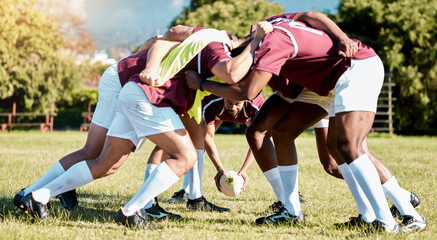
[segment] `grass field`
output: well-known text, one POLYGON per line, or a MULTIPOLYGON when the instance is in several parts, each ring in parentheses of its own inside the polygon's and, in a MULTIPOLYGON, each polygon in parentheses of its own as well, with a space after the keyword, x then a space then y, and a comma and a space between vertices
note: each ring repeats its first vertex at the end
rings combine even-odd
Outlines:
MULTIPOLYGON (((203 184, 205 197, 212 202, 231 209, 230 213, 189 212, 182 204, 160 204, 166 209, 182 215, 185 220, 180 222, 165 221, 157 223, 151 230, 135 230, 117 225, 114 221, 115 212, 130 199, 142 184, 147 159, 154 145, 148 141, 139 152, 132 154, 118 172, 106 178, 98 180, 79 189, 79 202, 88 209, 80 213, 70 213, 63 210, 58 200, 53 198, 51 216, 49 220, 32 222, 23 215, 21 211, 15 209, 11 201, 16 192, 32 183, 38 178, 54 163, 66 154, 83 147, 86 137, 86 133, 67 131, 42 134, 36 131, 13 131, 6 134, 0 134, 0 192, 1 212, 0 239, 201 239, 354 239, 361 238, 356 230, 338 230, 333 227, 333 223, 347 220, 358 213, 355 203, 345 183, 326 174, 318 161, 314 137, 310 132, 298 139, 297 144, 299 160, 299 184, 300 192, 308 202, 301 206, 306 215, 306 226, 259 227, 254 224, 256 213, 264 210, 275 201, 273 192, 256 164, 249 170, 250 182, 245 192, 237 198, 226 197, 217 191, 213 179, 216 170, 206 156, 203 184)), ((369 137, 369 148, 386 163, 395 175, 401 186, 415 193, 423 200, 417 211, 428 219, 429 227, 426 231, 410 235, 390 236, 385 234, 373 236, 380 239, 437 239, 437 212, 437 160, 437 137, 405 137, 380 135, 369 137)), ((229 170, 238 171, 243 161, 248 147, 243 135, 216 135, 216 143, 225 166, 229 170)), ((158 197, 162 200, 169 198, 173 192, 180 189, 182 180, 158 197)))

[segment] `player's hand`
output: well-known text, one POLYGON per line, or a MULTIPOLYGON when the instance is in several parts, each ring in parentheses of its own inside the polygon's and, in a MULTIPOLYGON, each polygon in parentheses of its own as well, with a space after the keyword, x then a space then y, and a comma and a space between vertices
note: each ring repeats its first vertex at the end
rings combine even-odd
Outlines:
POLYGON ((249 182, 249 178, 246 171, 244 171, 240 170, 238 173, 238 175, 242 176, 244 180, 244 183, 241 189, 241 192, 243 192, 248 184, 249 182))
POLYGON ((337 47, 338 55, 342 56, 343 57, 353 57, 358 51, 358 43, 355 41, 354 41, 348 37, 344 37, 338 41, 337 47))
POLYGON ((185 76, 187 83, 188 87, 195 90, 200 89, 200 84, 202 80, 201 76, 196 72, 191 70, 187 70, 186 72, 185 70, 185 76))
POLYGON ((264 36, 273 30, 273 27, 271 23, 264 21, 257 23, 257 27, 254 38, 256 39, 254 40, 260 40, 264 38, 264 36))
POLYGON ((221 176, 225 174, 226 171, 223 169, 219 169, 217 172, 217 173, 214 178, 218 191, 222 192, 220 184, 220 180, 221 176))
POLYGON ((142 82, 148 85, 153 86, 161 79, 157 71, 145 69, 140 73, 139 77, 142 82))

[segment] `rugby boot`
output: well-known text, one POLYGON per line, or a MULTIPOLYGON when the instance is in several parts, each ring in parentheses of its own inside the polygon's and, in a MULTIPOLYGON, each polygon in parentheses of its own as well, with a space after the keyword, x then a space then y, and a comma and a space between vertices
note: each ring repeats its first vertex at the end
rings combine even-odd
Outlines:
POLYGON ((222 207, 217 206, 209 202, 208 202, 203 196, 193 200, 188 199, 187 204, 188 205, 186 205, 189 210, 198 211, 203 211, 222 212, 230 212, 230 209, 222 207))

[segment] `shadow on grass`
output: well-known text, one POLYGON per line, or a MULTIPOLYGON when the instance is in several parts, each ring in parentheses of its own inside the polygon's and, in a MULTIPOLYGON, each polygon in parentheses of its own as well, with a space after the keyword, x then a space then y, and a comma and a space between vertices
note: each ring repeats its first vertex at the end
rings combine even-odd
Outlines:
MULTIPOLYGON (((114 196, 98 194, 81 194, 79 200, 80 201, 84 201, 79 203, 85 207, 85 210, 77 210, 67 211, 62 205, 59 200, 55 198, 51 199, 50 219, 55 219, 72 221, 93 222, 98 222, 102 223, 113 222, 115 214, 118 208, 117 204, 114 204, 114 196)), ((0 217, 1 221, 15 220, 20 221, 39 221, 35 219, 16 207, 13 203, 13 196, 9 197, 0 196, 0 202, 1 206, 0 217)))

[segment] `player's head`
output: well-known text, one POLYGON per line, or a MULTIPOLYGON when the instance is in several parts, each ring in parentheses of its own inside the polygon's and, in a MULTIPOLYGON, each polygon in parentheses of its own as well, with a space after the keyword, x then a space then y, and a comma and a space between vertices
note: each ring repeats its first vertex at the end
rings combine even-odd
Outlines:
POLYGON ((224 99, 224 107, 227 112, 234 118, 239 114, 243 107, 245 101, 240 101, 234 100, 224 99))

